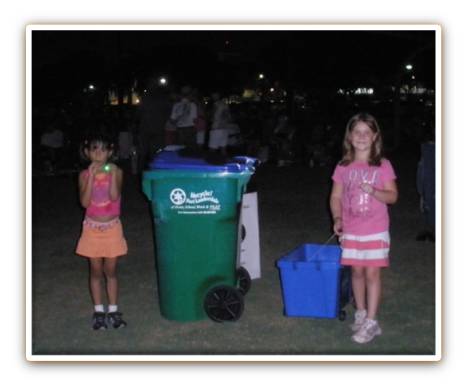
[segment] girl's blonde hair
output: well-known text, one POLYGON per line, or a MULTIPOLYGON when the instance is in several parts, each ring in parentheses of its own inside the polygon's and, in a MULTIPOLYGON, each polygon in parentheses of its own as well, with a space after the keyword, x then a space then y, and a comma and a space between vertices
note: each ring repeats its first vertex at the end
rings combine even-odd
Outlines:
POLYGON ((348 121, 343 142, 343 157, 339 164, 340 165, 346 166, 353 162, 355 157, 355 153, 354 148, 349 140, 351 133, 358 122, 365 122, 376 136, 371 148, 368 165, 380 166, 382 158, 383 158, 382 151, 383 142, 380 128, 375 118, 371 115, 367 113, 359 113, 355 115, 348 121))

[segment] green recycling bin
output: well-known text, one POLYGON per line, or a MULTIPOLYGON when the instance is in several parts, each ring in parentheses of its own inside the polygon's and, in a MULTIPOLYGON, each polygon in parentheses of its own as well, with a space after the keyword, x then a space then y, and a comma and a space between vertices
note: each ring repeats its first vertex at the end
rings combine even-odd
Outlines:
POLYGON ((144 171, 142 181, 143 191, 151 203, 154 222, 159 301, 161 314, 167 319, 179 321, 193 321, 209 318, 218 322, 237 320, 243 312, 244 302, 242 283, 250 280, 246 270, 236 268, 238 244, 238 227, 242 197, 247 184, 255 170, 256 159, 245 157, 236 157, 221 165, 210 164, 201 158, 187 157, 176 151, 163 151, 158 153, 150 165, 150 170, 144 171))

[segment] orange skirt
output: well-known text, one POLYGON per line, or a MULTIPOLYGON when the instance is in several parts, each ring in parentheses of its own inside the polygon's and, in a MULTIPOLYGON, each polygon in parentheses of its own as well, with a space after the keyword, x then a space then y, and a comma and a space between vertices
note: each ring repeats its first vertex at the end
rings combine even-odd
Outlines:
POLYGON ((89 258, 113 258, 127 254, 128 250, 126 241, 123 234, 122 225, 119 218, 105 223, 96 222, 85 219, 83 223, 82 233, 76 248, 76 254, 89 258))

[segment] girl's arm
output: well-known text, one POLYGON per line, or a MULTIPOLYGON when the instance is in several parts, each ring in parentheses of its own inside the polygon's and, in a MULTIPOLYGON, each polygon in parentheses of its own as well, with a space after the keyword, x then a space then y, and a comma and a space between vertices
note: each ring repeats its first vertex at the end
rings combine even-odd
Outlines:
POLYGON ((381 202, 387 204, 393 204, 397 202, 398 196, 398 191, 395 179, 384 183, 383 189, 377 189, 369 184, 362 184, 361 186, 362 190, 368 193, 381 202))
POLYGON ((80 202, 83 208, 88 208, 91 200, 93 182, 94 178, 94 172, 90 169, 87 170, 88 175, 86 175, 86 171, 81 172, 79 176, 79 186, 80 198, 80 202))
POLYGON ((343 184, 334 181, 330 197, 330 207, 333 219, 333 229, 335 234, 339 236, 342 234, 342 208, 341 201, 343 193, 343 184))
POLYGON ((115 201, 120 198, 122 186, 123 176, 122 170, 119 168, 114 164, 110 164, 111 170, 110 169, 111 179, 110 191, 109 196, 112 201, 115 201))

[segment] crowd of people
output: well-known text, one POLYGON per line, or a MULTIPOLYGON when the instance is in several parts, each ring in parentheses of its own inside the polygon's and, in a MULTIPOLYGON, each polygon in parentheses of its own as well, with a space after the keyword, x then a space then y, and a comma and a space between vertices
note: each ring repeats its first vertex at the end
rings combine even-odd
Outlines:
POLYGON ((136 135, 139 139, 140 167, 144 167, 157 150, 169 145, 182 145, 194 151, 210 151, 225 156, 227 155, 229 147, 239 147, 243 146, 240 127, 236 115, 236 111, 232 110, 220 92, 213 92, 208 99, 202 98, 196 89, 186 86, 182 88, 179 94, 168 94, 164 89, 157 86, 150 86, 143 97, 140 110, 138 131, 136 135))
POLYGON ((201 94, 197 89, 185 86, 174 92, 155 83, 148 85, 138 105, 129 105, 93 107, 85 107, 74 104, 51 109, 38 108, 33 115, 33 152, 35 160, 34 169, 42 173, 53 174, 59 171, 77 169, 80 163, 77 151, 81 140, 89 130, 100 128, 109 131, 116 141, 116 152, 122 162, 128 162, 134 173, 141 172, 158 150, 170 145, 183 145, 194 151, 224 155, 243 154, 258 158, 262 161, 282 166, 295 163, 313 166, 330 164, 339 157, 340 149, 339 128, 317 111, 304 110, 292 116, 284 103, 254 102, 230 103, 226 95, 219 91, 201 94))
POLYGON ((229 104, 226 97, 220 91, 214 91, 206 97, 202 97, 198 91, 188 86, 183 87, 179 93, 169 93, 163 88, 155 85, 149 87, 144 95, 136 119, 140 121, 137 126, 138 130, 134 133, 139 155, 139 166, 142 170, 157 150, 169 145, 182 145, 194 151, 216 153, 222 156, 239 153, 259 158, 263 162, 272 162, 280 166, 292 163, 304 163, 312 166, 330 164, 340 151, 340 136, 332 125, 318 115, 312 118, 302 117, 291 118, 283 104, 274 105, 256 102, 229 104))
MULTIPOLYGON (((324 106, 293 109, 285 103, 274 103, 262 101, 229 102, 227 96, 218 91, 202 92, 188 85, 173 91, 153 80, 148 84, 138 105, 103 105, 99 107, 86 107, 75 104, 52 109, 39 109, 33 115, 33 171, 54 175, 58 171, 78 169, 81 162, 77 152, 80 141, 88 130, 99 128, 108 130, 116 141, 116 153, 121 161, 129 166, 134 174, 143 171, 156 152, 169 145, 183 145, 196 152, 216 153, 222 156, 237 154, 255 157, 264 163, 269 163, 280 167, 292 164, 299 164, 312 167, 329 166, 339 160, 342 147, 341 142, 344 117, 349 114, 351 107, 339 107, 333 111, 333 102, 329 102, 324 106)), ((385 129, 392 128, 383 120, 385 129)))

